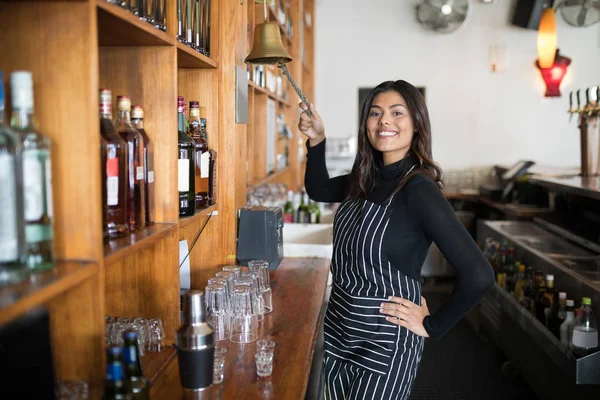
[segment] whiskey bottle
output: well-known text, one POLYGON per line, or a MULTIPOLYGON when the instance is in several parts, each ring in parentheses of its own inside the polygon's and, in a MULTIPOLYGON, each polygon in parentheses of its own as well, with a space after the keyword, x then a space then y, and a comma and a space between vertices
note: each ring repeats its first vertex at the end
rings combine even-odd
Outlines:
MULTIPOLYGON (((216 199, 217 191, 217 152, 210 148, 210 145, 208 151, 209 155, 209 159, 208 164, 209 164, 208 187, 208 192, 209 204, 212 205, 216 204, 217 198, 216 199)), ((206 109, 205 107, 200 107, 200 126, 204 140, 207 144, 209 143, 207 126, 206 109)))
POLYGON ((209 159, 210 155, 208 145, 203 134, 200 123, 200 109, 198 101, 190 101, 189 104, 190 109, 188 131, 189 136, 195 141, 195 149, 194 153, 195 161, 195 171, 194 175, 196 195, 195 195, 196 209, 208 207, 210 203, 209 198, 209 159))
POLYGON ((23 149, 19 136, 5 124, 5 108, 4 81, 2 72, 0 70, 0 186, 3 190, 0 190, 0 286, 17 283, 26 279, 28 275, 26 264, 26 249, 23 198, 23 172, 22 168, 23 158, 23 149))
POLYGON ((179 202, 179 216, 192 216, 195 212, 195 181, 194 177, 195 169, 195 161, 194 157, 195 147, 195 142, 187 133, 185 113, 185 102, 183 97, 179 95, 178 100, 178 180, 179 202))
POLYGON ((118 112, 117 125, 116 129, 119 135, 124 139, 127 144, 127 188, 126 192, 127 212, 127 222, 130 232, 138 231, 144 228, 146 216, 145 207, 144 166, 144 141, 142 135, 133 127, 130 117, 131 104, 129 96, 117 96, 117 106, 118 112))
POLYGON ((142 106, 133 106, 132 111, 132 122, 137 131, 142 135, 144 142, 144 176, 145 196, 146 226, 152 225, 155 221, 154 214, 154 161, 153 144, 151 141, 144 128, 144 111, 142 106))
POLYGON ((107 227, 109 238, 115 238, 123 236, 127 234, 129 229, 127 223, 127 208, 126 195, 128 178, 127 177, 127 144, 116 131, 112 118, 112 94, 110 90, 106 89, 100 89, 100 128, 101 136, 106 140, 106 153, 107 157, 103 169, 105 178, 103 177, 106 188, 106 196, 103 196, 103 202, 107 209, 107 227))
POLYGON ((24 71, 11 73, 12 101, 13 111, 11 121, 11 125, 20 135, 23 147, 23 169, 25 231, 27 246, 27 266, 34 271, 44 271, 52 268, 54 263, 53 250, 53 210, 51 164, 51 143, 49 138, 43 135, 36 130, 34 119, 34 106, 32 73, 24 71))
POLYGON ((105 201, 107 197, 107 176, 106 172, 107 152, 107 147, 108 145, 105 139, 100 135, 100 161, 101 181, 102 215, 102 223, 103 241, 107 242, 109 237, 108 230, 108 209, 107 204, 105 201))

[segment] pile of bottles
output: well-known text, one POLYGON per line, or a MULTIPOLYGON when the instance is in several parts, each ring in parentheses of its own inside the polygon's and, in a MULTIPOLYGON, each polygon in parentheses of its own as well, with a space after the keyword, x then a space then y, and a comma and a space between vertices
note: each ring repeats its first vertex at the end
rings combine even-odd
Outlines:
POLYGON ((322 212, 322 205, 309 199, 308 195, 303 190, 299 193, 294 193, 294 191, 290 190, 288 192, 288 198, 284 208, 284 223, 286 223, 319 224, 322 212))
POLYGON ((124 346, 112 346, 106 350, 107 356, 107 363, 105 384, 103 400, 149 400, 149 388, 150 382, 143 374, 140 356, 138 350, 138 336, 137 332, 131 330, 123 333, 124 346))
POLYGON ((5 103, 3 74, 0 70, 0 245, 0 286, 21 282, 29 277, 29 272, 37 273, 51 269, 54 265, 53 246, 53 219, 51 143, 50 138, 38 131, 35 123, 33 85, 32 73, 28 71, 16 71, 10 74, 12 112, 9 127, 5 122, 5 103))
POLYGON ((513 295, 516 301, 533 315, 553 333, 563 344, 567 346, 576 357, 582 357, 600 350, 598 343, 598 325, 592 307, 591 297, 583 297, 580 307, 576 309, 574 299, 567 299, 567 292, 559 292, 555 289, 554 274, 545 274, 541 270, 536 270, 531 266, 526 266, 514 258, 515 249, 506 243, 501 244, 492 238, 486 238, 483 250, 494 271, 496 278, 496 283, 505 290, 513 295))

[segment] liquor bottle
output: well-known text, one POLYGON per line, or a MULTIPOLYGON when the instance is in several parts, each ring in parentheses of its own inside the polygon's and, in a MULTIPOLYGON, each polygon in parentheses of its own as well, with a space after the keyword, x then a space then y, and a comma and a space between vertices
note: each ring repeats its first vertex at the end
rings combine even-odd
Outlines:
POLYGON ((308 211, 308 208, 305 202, 305 195, 304 191, 302 191, 301 196, 301 201, 297 211, 297 222, 300 223, 304 224, 306 223, 310 223, 310 215, 308 211))
POLYGON ((137 131, 142 135, 144 142, 144 147, 143 151, 144 155, 144 182, 145 198, 146 226, 153 225, 155 221, 154 214, 154 161, 153 144, 151 141, 144 128, 144 111, 142 106, 133 106, 131 115, 133 124, 137 131))
POLYGON ((129 398, 126 394, 124 368, 122 360, 122 348, 116 346, 108 348, 106 351, 107 355, 107 364, 103 400, 124 400, 129 398))
POLYGON ((195 200, 197 209, 208 207, 210 203, 209 194, 209 182, 210 156, 208 144, 202 131, 200 121, 200 107, 198 101, 189 101, 190 112, 189 125, 189 134, 195 142, 194 158, 195 162, 194 178, 195 184, 195 200))
POLYGON ((166 0, 156 0, 155 11, 154 26, 162 31, 166 31, 166 11, 167 7, 166 4, 166 0))
POLYGON ((294 221, 294 210, 293 199, 294 193, 291 189, 288 192, 288 199, 284 207, 284 223, 293 223, 294 221))
POLYGON ((196 51, 202 52, 201 44, 201 34, 200 30, 201 24, 201 9, 200 11, 201 6, 199 0, 193 0, 193 25, 192 39, 193 41, 192 46, 196 51))
POLYGON ((202 42, 201 49, 203 54, 210 57, 210 31, 211 9, 211 0, 204 0, 203 5, 201 35, 202 42))
POLYGON ((177 40, 183 43, 186 43, 187 33, 187 0, 177 0, 177 13, 178 27, 177 40))
POLYGON ((309 207, 310 223, 312 224, 316 224, 320 223, 321 212, 320 209, 319 205, 315 202, 309 200, 309 207))
POLYGON ((100 135, 100 164, 101 178, 102 212, 103 241, 105 242, 108 241, 109 236, 108 229, 108 209, 107 204, 105 201, 107 197, 107 176, 106 172, 107 154, 107 148, 108 144, 106 140, 100 135))
POLYGON ((549 319, 548 327, 553 334, 560 339, 560 329, 566 318, 566 310, 567 292, 560 292, 558 295, 558 305, 554 305, 552 313, 549 319))
POLYGON ((519 263, 518 267, 518 271, 516 275, 514 287, 514 296, 517 301, 520 301, 523 295, 523 289, 527 282, 526 278, 525 271, 526 270, 525 265, 519 263))
POLYGON ((147 378, 143 376, 141 362, 138 350, 138 334, 134 331, 128 331, 123 334, 124 344, 123 357, 124 361, 125 377, 125 384, 126 392, 130 394, 133 400, 149 400, 149 382, 147 378))
POLYGON ((129 96, 117 96, 117 104, 118 114, 116 131, 124 139, 127 144, 127 188, 126 192, 127 212, 127 221, 130 232, 135 232, 144 228, 146 219, 145 203, 144 170, 144 140, 142 136, 133 126, 130 118, 131 104, 129 96))
POLYGON ((26 264, 26 246, 23 201, 23 148, 19 136, 5 124, 5 98, 3 74, 0 70, 0 186, 3 190, 0 190, 0 286, 17 283, 26 279, 28 275, 26 264))
POLYGON ((547 289, 545 280, 541 280, 539 284, 538 288, 534 302, 535 314, 536 318, 543 324, 545 325, 546 321, 546 317, 545 310, 548 305, 548 300, 546 296, 546 291, 547 289))
POLYGON ((546 327, 551 328, 550 324, 550 320, 557 310, 558 306, 558 301, 557 294, 554 289, 554 275, 548 274, 546 277, 546 285, 545 302, 546 306, 544 310, 545 318, 545 323, 546 327))
POLYGON ((178 180, 179 202, 179 216, 192 216, 195 212, 195 184, 194 175, 195 169, 194 150, 195 142, 187 133, 185 113, 185 104, 183 96, 178 96, 178 180))
MULTIPOLYGON (((209 147, 208 151, 209 153, 209 161, 208 192, 209 204, 212 205, 216 204, 217 198, 217 152, 209 147)), ((206 143, 209 143, 208 135, 207 120, 206 115, 207 117, 206 107, 200 107, 200 127, 206 143)))
POLYGON ((561 324, 560 329, 560 340, 564 345, 569 346, 571 339, 568 334, 569 334, 571 325, 573 325, 575 321, 574 302, 571 298, 566 301, 566 314, 565 321, 561 324))
POLYGON ((129 230, 127 223, 127 203, 126 199, 127 185, 128 180, 127 175, 127 144, 116 131, 112 119, 112 95, 110 90, 106 89, 100 89, 100 129, 101 135, 106 141, 106 149, 107 159, 103 169, 105 173, 106 195, 103 199, 103 204, 106 204, 108 215, 107 226, 109 238, 114 238, 125 236, 129 230))
POLYGON ((53 250, 53 210, 51 164, 51 141, 36 130, 34 119, 34 107, 32 73, 24 71, 20 71, 11 73, 12 101, 13 111, 11 121, 12 128, 20 134, 23 147, 23 170, 25 231, 27 246, 27 266, 34 271, 44 271, 52 268, 54 263, 53 250))
POLYGON ((580 314, 573 325, 573 329, 571 341, 571 350, 576 357, 583 357, 598 351, 598 328, 593 309, 592 308, 591 298, 585 296, 582 300, 582 305, 580 309, 580 314))

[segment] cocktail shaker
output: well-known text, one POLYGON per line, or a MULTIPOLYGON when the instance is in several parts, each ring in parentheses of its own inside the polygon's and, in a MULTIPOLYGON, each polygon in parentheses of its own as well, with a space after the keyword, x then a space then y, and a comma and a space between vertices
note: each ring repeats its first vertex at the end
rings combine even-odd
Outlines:
POLYGON ((206 308, 204 292, 199 290, 190 290, 183 295, 183 324, 177 332, 176 337, 176 344, 181 384, 185 391, 203 391, 212 385, 214 353, 214 330, 206 321, 206 308))

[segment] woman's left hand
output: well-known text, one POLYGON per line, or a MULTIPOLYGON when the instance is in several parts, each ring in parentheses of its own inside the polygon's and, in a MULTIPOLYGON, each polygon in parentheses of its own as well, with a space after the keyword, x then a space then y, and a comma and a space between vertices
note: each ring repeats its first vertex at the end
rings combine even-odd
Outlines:
POLYGON ((427 305, 425 298, 421 296, 421 306, 403 298, 391 296, 387 298, 390 302, 380 304, 380 312, 387 315, 385 319, 390 322, 406 328, 417 335, 425 337, 429 337, 423 325, 424 318, 430 314, 427 305))

